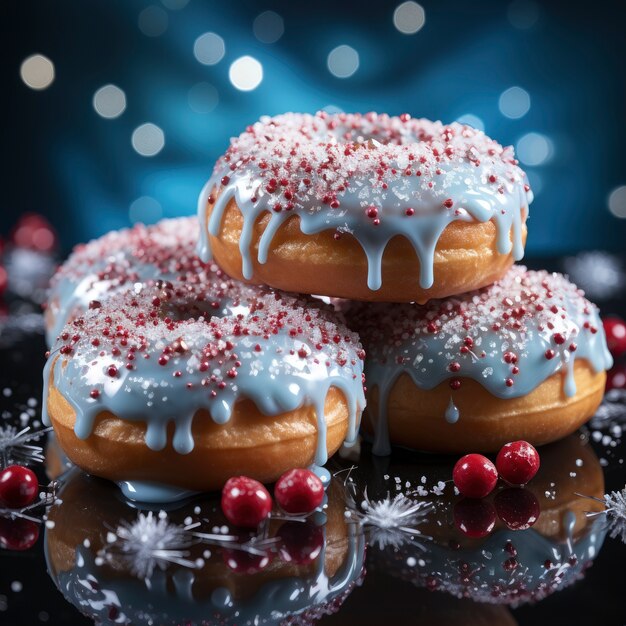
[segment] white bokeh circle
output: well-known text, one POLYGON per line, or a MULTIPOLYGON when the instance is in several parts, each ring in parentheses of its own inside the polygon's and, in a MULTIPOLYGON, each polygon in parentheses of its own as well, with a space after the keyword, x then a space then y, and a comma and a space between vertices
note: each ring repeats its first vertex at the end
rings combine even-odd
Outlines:
POLYGON ((253 90, 259 86, 263 79, 263 68, 260 62, 256 59, 250 56, 246 55, 235 60, 231 65, 229 69, 229 79, 233 86, 242 91, 249 91, 253 90))
POLYGON ((97 90, 94 94, 92 102, 95 110, 101 117, 108 119, 114 119, 120 116, 126 108, 126 96, 123 90, 112 84, 107 84, 97 90))
POLYGON ((53 62, 45 56, 40 54, 35 54, 26 58, 22 63, 20 69, 20 76, 24 83, 33 90, 43 90, 50 86, 55 78, 55 68, 53 62))
POLYGON ((330 72, 337 78, 348 78, 356 72, 360 63, 359 55, 357 51, 350 46, 343 44, 335 48, 328 54, 327 65, 330 72))
POLYGON ((131 141, 132 145, 136 152, 142 156, 151 157, 159 153, 163 148, 165 144, 165 138, 163 130, 153 123, 144 123, 136 128, 132 134, 131 141))
POLYGON ((425 12, 423 7, 415 1, 407 1, 397 6, 393 14, 393 22, 396 29, 404 34, 414 34, 423 28, 425 21, 425 12))
POLYGON ((225 44, 223 38, 213 32, 206 32, 198 37, 195 41, 193 50, 195 58, 201 63, 205 65, 215 65, 225 56, 225 44))

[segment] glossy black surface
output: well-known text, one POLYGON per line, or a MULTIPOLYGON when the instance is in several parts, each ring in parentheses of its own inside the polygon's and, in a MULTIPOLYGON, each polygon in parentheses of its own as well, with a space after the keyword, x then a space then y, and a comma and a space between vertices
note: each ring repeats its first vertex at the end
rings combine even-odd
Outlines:
MULTIPOLYGON (((624 625, 626 618, 626 603, 624 588, 626 545, 619 539, 606 536, 601 548, 580 579, 550 593, 541 601, 510 608, 504 604, 479 604, 468 599, 460 600, 443 591, 431 591, 403 579, 407 555, 372 545, 367 549, 367 573, 347 597, 337 612, 320 620, 321 624, 380 624, 389 619, 398 624, 475 624, 530 625, 581 624, 624 625)), ((32 548, 23 552, 0 550, 0 624, 17 626, 45 623, 64 625, 91 624, 92 620, 85 617, 60 593, 47 571, 44 555, 44 534, 57 531, 42 527, 38 541, 32 548)), ((0 354, 0 407, 5 419, 19 418, 20 413, 32 408, 38 418, 39 406, 29 406, 30 398, 39 401, 44 348, 42 336, 30 333, 18 338, 16 333, 9 342, 5 336, 0 354)), ((395 493, 395 476, 411 482, 412 488, 420 484, 421 476, 426 476, 429 487, 450 475, 454 460, 399 451, 390 459, 372 459, 365 444, 362 459, 352 474, 359 498, 366 486, 371 498, 384 497, 386 490, 395 493)), ((625 488, 626 476, 624 465, 624 444, 617 439, 614 447, 593 441, 585 446, 590 460, 585 466, 597 478, 599 471, 604 474, 604 492, 625 488)), ((582 438, 541 451, 543 460, 566 473, 575 469, 573 462, 580 455, 566 448, 588 438, 593 429, 585 428, 580 433, 582 438)), ((103 518, 112 513, 111 503, 121 506, 112 488, 97 481, 92 488, 87 480, 83 487, 98 496, 103 518)), ((415 551, 416 560, 423 558, 428 569, 433 556, 432 543, 425 542, 425 552, 415 551)), ((621 301, 603 302, 603 310, 609 313, 625 313, 621 301)), ((556 491, 565 494, 582 484, 563 478, 556 491)), ((338 471, 353 464, 352 460, 334 461, 333 470, 338 471)), ((584 509, 581 499, 570 494, 567 500, 584 509)), ((48 482, 42 465, 37 470, 42 484, 48 482)), ((522 534, 509 533, 513 541, 523 543, 522 534)), ((450 524, 450 508, 439 517, 450 524)), ((433 496, 432 500, 443 507, 447 499, 433 496)), ((62 503, 72 520, 71 501, 62 503)), ((76 520, 80 519, 80 503, 76 503, 76 520)), ((181 615, 172 623, 185 623, 181 615)), ((294 620, 293 624, 308 623, 294 620)))

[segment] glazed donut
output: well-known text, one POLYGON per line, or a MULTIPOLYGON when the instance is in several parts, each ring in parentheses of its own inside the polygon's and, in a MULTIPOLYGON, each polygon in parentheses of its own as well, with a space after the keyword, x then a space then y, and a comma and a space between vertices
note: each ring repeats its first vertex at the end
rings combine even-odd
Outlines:
POLYGON ((207 262, 212 256, 230 276, 253 283, 262 283, 289 291, 371 301, 398 302, 423 302, 486 286, 502 276, 513 262, 523 256, 528 206, 532 199, 525 175, 517 165, 512 148, 504 148, 475 129, 456 123, 449 125, 403 116, 344 114, 330 115, 322 112, 315 115, 289 113, 272 118, 265 117, 232 140, 199 197, 198 212, 201 224, 200 257, 207 262))
POLYGON ((224 275, 214 263, 205 267, 195 253, 199 230, 197 219, 186 217, 163 220, 152 226, 136 225, 132 228, 111 232, 86 244, 77 245, 67 260, 59 268, 51 280, 45 312, 46 334, 48 345, 52 345, 67 322, 85 312, 91 301, 102 301, 111 295, 132 289, 136 283, 153 282, 157 280, 184 281, 189 274, 193 279, 205 269, 213 279, 224 275))
MULTIPOLYGON (((190 534, 178 562, 157 561, 151 572, 146 566, 147 559, 134 559, 132 549, 125 552, 117 529, 137 529, 140 518, 137 510, 120 500, 112 486, 74 470, 63 478, 58 501, 50 510, 45 535, 45 551, 49 574, 65 598, 85 615, 100 624, 167 625, 190 624, 214 624, 233 626, 313 624, 319 618, 337 611, 362 574, 365 550, 363 536, 357 534, 344 518, 343 488, 333 480, 328 489, 328 503, 323 513, 302 522, 271 520, 268 524, 265 547, 251 554, 237 545, 248 540, 247 534, 231 547, 228 542, 208 546, 190 534)), ((197 520, 197 501, 168 514, 160 523, 181 532, 191 519, 197 520)), ((210 519, 210 527, 221 527, 227 523, 216 501, 206 500, 202 502, 202 517, 210 519)), ((144 512, 144 526, 155 541, 161 536, 158 524, 145 521, 157 518, 158 514, 144 512)))
MULTIPOLYGON (((492 511, 492 528, 484 537, 468 536, 458 527, 481 518, 461 506, 467 501, 448 488, 436 498, 436 514, 428 516, 418 530, 431 540, 420 541, 421 549, 410 541, 396 550, 373 551, 371 567, 430 590, 444 592, 458 598, 470 598, 476 602, 506 605, 513 607, 541 600, 578 581, 599 554, 607 532, 606 523, 602 516, 588 514, 603 511, 603 503, 593 500, 604 496, 604 476, 599 460, 587 441, 575 434, 541 449, 541 468, 531 482, 523 488, 512 488, 501 484, 493 494, 475 504, 492 511), (539 513, 535 523, 528 528, 516 529, 507 526, 500 516, 511 513, 520 522, 529 513, 539 513), (511 509, 502 508, 500 497, 508 492, 511 509), (533 511, 527 511, 529 496, 534 502, 533 511), (418 559, 425 563, 418 567, 418 559)), ((429 484, 448 480, 452 474, 452 463, 426 461, 421 464, 414 459, 401 465, 392 460, 383 470, 386 474, 399 479, 402 485, 420 485, 421 476, 428 475, 429 484)), ((378 490, 368 480, 368 492, 372 498, 389 489, 389 483, 378 490)), ((380 475, 380 468, 374 468, 374 472, 380 475)))
POLYGON ((362 382, 362 350, 357 336, 348 330, 334 313, 322 303, 240 284, 203 271, 193 281, 190 273, 183 282, 136 285, 134 289, 92 304, 86 312, 66 325, 50 353, 44 372, 44 419, 53 425, 59 444, 71 461, 89 473, 116 481, 128 497, 145 502, 179 499, 188 493, 218 489, 233 475, 244 474, 269 483, 288 469, 314 464, 321 467, 345 440, 354 440, 365 403, 362 382))
POLYGON ((459 296, 430 302, 426 305, 356 305, 349 315, 354 329, 359 332, 367 354, 365 370, 369 400, 367 416, 363 424, 365 432, 375 431, 374 451, 378 454, 389 454, 391 443, 428 451, 452 453, 479 451, 496 451, 506 442, 521 439, 540 445, 559 439, 574 431, 594 413, 602 399, 606 376, 604 371, 612 365, 597 307, 585 299, 583 293, 561 275, 514 266, 503 279, 488 287, 459 296))

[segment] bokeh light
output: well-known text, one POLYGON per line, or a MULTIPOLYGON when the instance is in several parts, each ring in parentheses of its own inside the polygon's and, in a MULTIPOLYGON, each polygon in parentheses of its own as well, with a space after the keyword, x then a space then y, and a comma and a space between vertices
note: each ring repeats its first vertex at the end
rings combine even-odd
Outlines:
POLYGON ((206 32, 198 37, 195 41, 193 50, 195 58, 201 63, 205 65, 213 65, 218 63, 225 55, 225 45, 224 40, 220 36, 213 32, 206 32))
POLYGON ((416 2, 412 1, 407 1, 399 5, 395 10, 393 16, 393 22, 395 27, 403 34, 414 34, 421 30, 425 23, 425 12, 422 6, 416 2))
POLYGON ((126 97, 124 91, 118 87, 112 84, 107 84, 100 88, 94 93, 93 100, 93 106, 96 112, 103 118, 112 119, 119 117, 123 113, 126 108, 126 97))
POLYGON ((520 30, 525 30, 533 27, 538 21, 540 16, 541 10, 540 6, 533 0, 514 0, 510 4, 507 11, 507 16, 511 25, 520 30))
POLYGON ((616 188, 609 194, 608 201, 608 207, 610 212, 616 217, 622 219, 626 219, 626 185, 623 185, 616 188))
POLYGON ((143 156, 149 157, 154 156, 162 150, 165 144, 165 137, 162 129, 152 123, 144 123, 136 128, 133 132, 131 140, 132 145, 136 152, 143 156))
POLYGON ((355 7, 339 3, 314 13, 286 3, 217 4, 200 0, 148 0, 125 3, 65 3, 62 10, 44 2, 34 21, 25 8, 16 9, 28 36, 8 68, 18 86, 9 95, 7 145, 28 144, 18 168, 19 184, 12 185, 0 218, 1 230, 11 232, 14 213, 36 207, 39 195, 47 198, 40 210, 58 227, 63 248, 129 223, 130 202, 143 194, 159 201, 166 216, 189 214, 209 169, 234 136, 261 116, 290 111, 375 111, 397 114, 405 111, 447 123, 456 119, 489 135, 503 145, 512 144, 539 203, 554 206, 535 227, 528 245, 529 254, 553 254, 568 249, 598 248, 619 249, 625 235, 625 176, 620 170, 619 152, 625 130, 619 116, 626 86, 617 78, 626 39, 619 37, 619 28, 602 30, 607 14, 599 9, 563 15, 540 0, 506 0, 471 9, 418 0, 398 0, 355 7), (40 175, 41 190, 27 189, 28 172, 37 171, 52 158, 55 164, 40 175), (84 207, 91 205, 100 200, 101 215, 84 217, 84 207), (581 130, 581 110, 594 127, 581 130), (568 210, 577 212, 575 222, 562 218, 568 210), (576 47, 583 32, 589 45, 576 47), (602 41, 614 52, 605 56, 602 41), (555 241, 557 227, 563 236, 555 241))
POLYGON ((167 12, 162 8, 155 5, 147 7, 140 12, 138 19, 138 25, 141 32, 148 37, 157 37, 165 33, 168 27, 169 20, 167 12))
POLYGON ((458 117, 456 120, 459 123, 470 126, 476 129, 484 132, 485 128, 484 123, 482 119, 475 115, 470 113, 466 113, 458 117))
POLYGON ((530 96, 526 90, 518 86, 514 86, 505 90, 499 97, 499 108, 501 113, 506 117, 513 119, 518 119, 527 114, 530 109, 531 103, 530 96))
POLYGON ((43 90, 50 86, 54 80, 55 76, 55 70, 53 62, 45 56, 40 54, 34 54, 25 59, 22 63, 20 69, 20 75, 24 83, 33 90, 43 90))
POLYGON ((150 196, 141 196, 132 202, 129 209, 129 218, 132 223, 140 223, 149 224, 154 223, 163 217, 163 212, 161 204, 154 198, 150 196))
POLYGON ((353 48, 347 45, 340 45, 332 50, 329 54, 327 60, 327 65, 330 73, 339 78, 347 78, 353 75, 357 70, 359 66, 359 56, 357 51, 353 48))
POLYGON ((260 42, 269 44, 274 43, 280 39, 284 33, 284 22, 282 17, 273 11, 265 11, 256 17, 253 24, 253 31, 255 36, 260 42))
POLYGON ((209 83, 205 82, 199 82, 190 89, 188 95, 188 102, 191 109, 196 112, 201 114, 205 114, 209 113, 215 109, 219 101, 219 95, 217 89, 209 83))
POLYGON ((549 160, 553 154, 553 145, 551 140, 544 135, 535 132, 531 132, 522 136, 518 141, 516 145, 516 152, 517 156, 522 163, 528 166, 538 166, 543 164, 549 160))
POLYGON ((255 89, 262 82, 263 76, 263 68, 260 62, 254 58, 246 55, 239 58, 232 63, 229 69, 229 78, 232 84, 238 89, 242 91, 250 91, 255 89))

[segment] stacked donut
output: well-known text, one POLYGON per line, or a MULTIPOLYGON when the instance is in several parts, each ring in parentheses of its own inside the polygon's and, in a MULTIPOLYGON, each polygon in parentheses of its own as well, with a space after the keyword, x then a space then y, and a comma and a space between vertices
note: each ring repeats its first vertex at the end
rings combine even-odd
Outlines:
POLYGON ((354 441, 363 407, 362 350, 357 336, 346 328, 340 316, 318 300, 290 295, 233 281, 214 264, 204 264, 196 257, 197 220, 183 218, 109 234, 75 250, 53 280, 47 313, 49 336, 58 332, 44 371, 44 411, 69 459, 90 473, 116 481, 128 497, 146 502, 176 500, 194 492, 219 489, 229 477, 242 473, 270 483, 288 469, 313 464, 319 469, 343 442, 354 441))
POLYGON ((351 327, 359 333, 366 352, 365 370, 368 404, 364 430, 374 434, 376 453, 387 454, 392 443, 435 452, 494 451, 510 440, 522 438, 539 445, 566 436, 592 415, 602 398, 606 370, 611 362, 597 308, 563 276, 511 265, 522 257, 531 191, 510 147, 504 148, 475 129, 403 116, 321 114, 315 116, 290 114, 261 120, 232 142, 200 196, 201 254, 206 261, 212 256, 232 277, 285 289, 362 301, 344 304, 351 327))
POLYGON ((52 349, 45 375, 47 412, 69 457, 90 472, 113 479, 134 497, 159 499, 220 486, 228 475, 245 472, 264 481, 274 480, 285 468, 312 463, 320 466, 345 441, 353 441, 368 397, 364 430, 374 435, 376 453, 387 453, 391 443, 433 451, 493 450, 518 436, 538 445, 567 435, 589 417, 599 403, 610 358, 596 307, 562 276, 511 266, 522 257, 531 192, 512 152, 473 128, 401 116, 317 113, 263 118, 232 140, 199 197, 199 260, 196 256, 197 222, 189 218, 110 234, 75 251, 53 281, 48 312, 52 349), (311 295, 331 296, 334 310, 311 295), (362 384, 363 364, 367 383, 366 397, 362 384))

